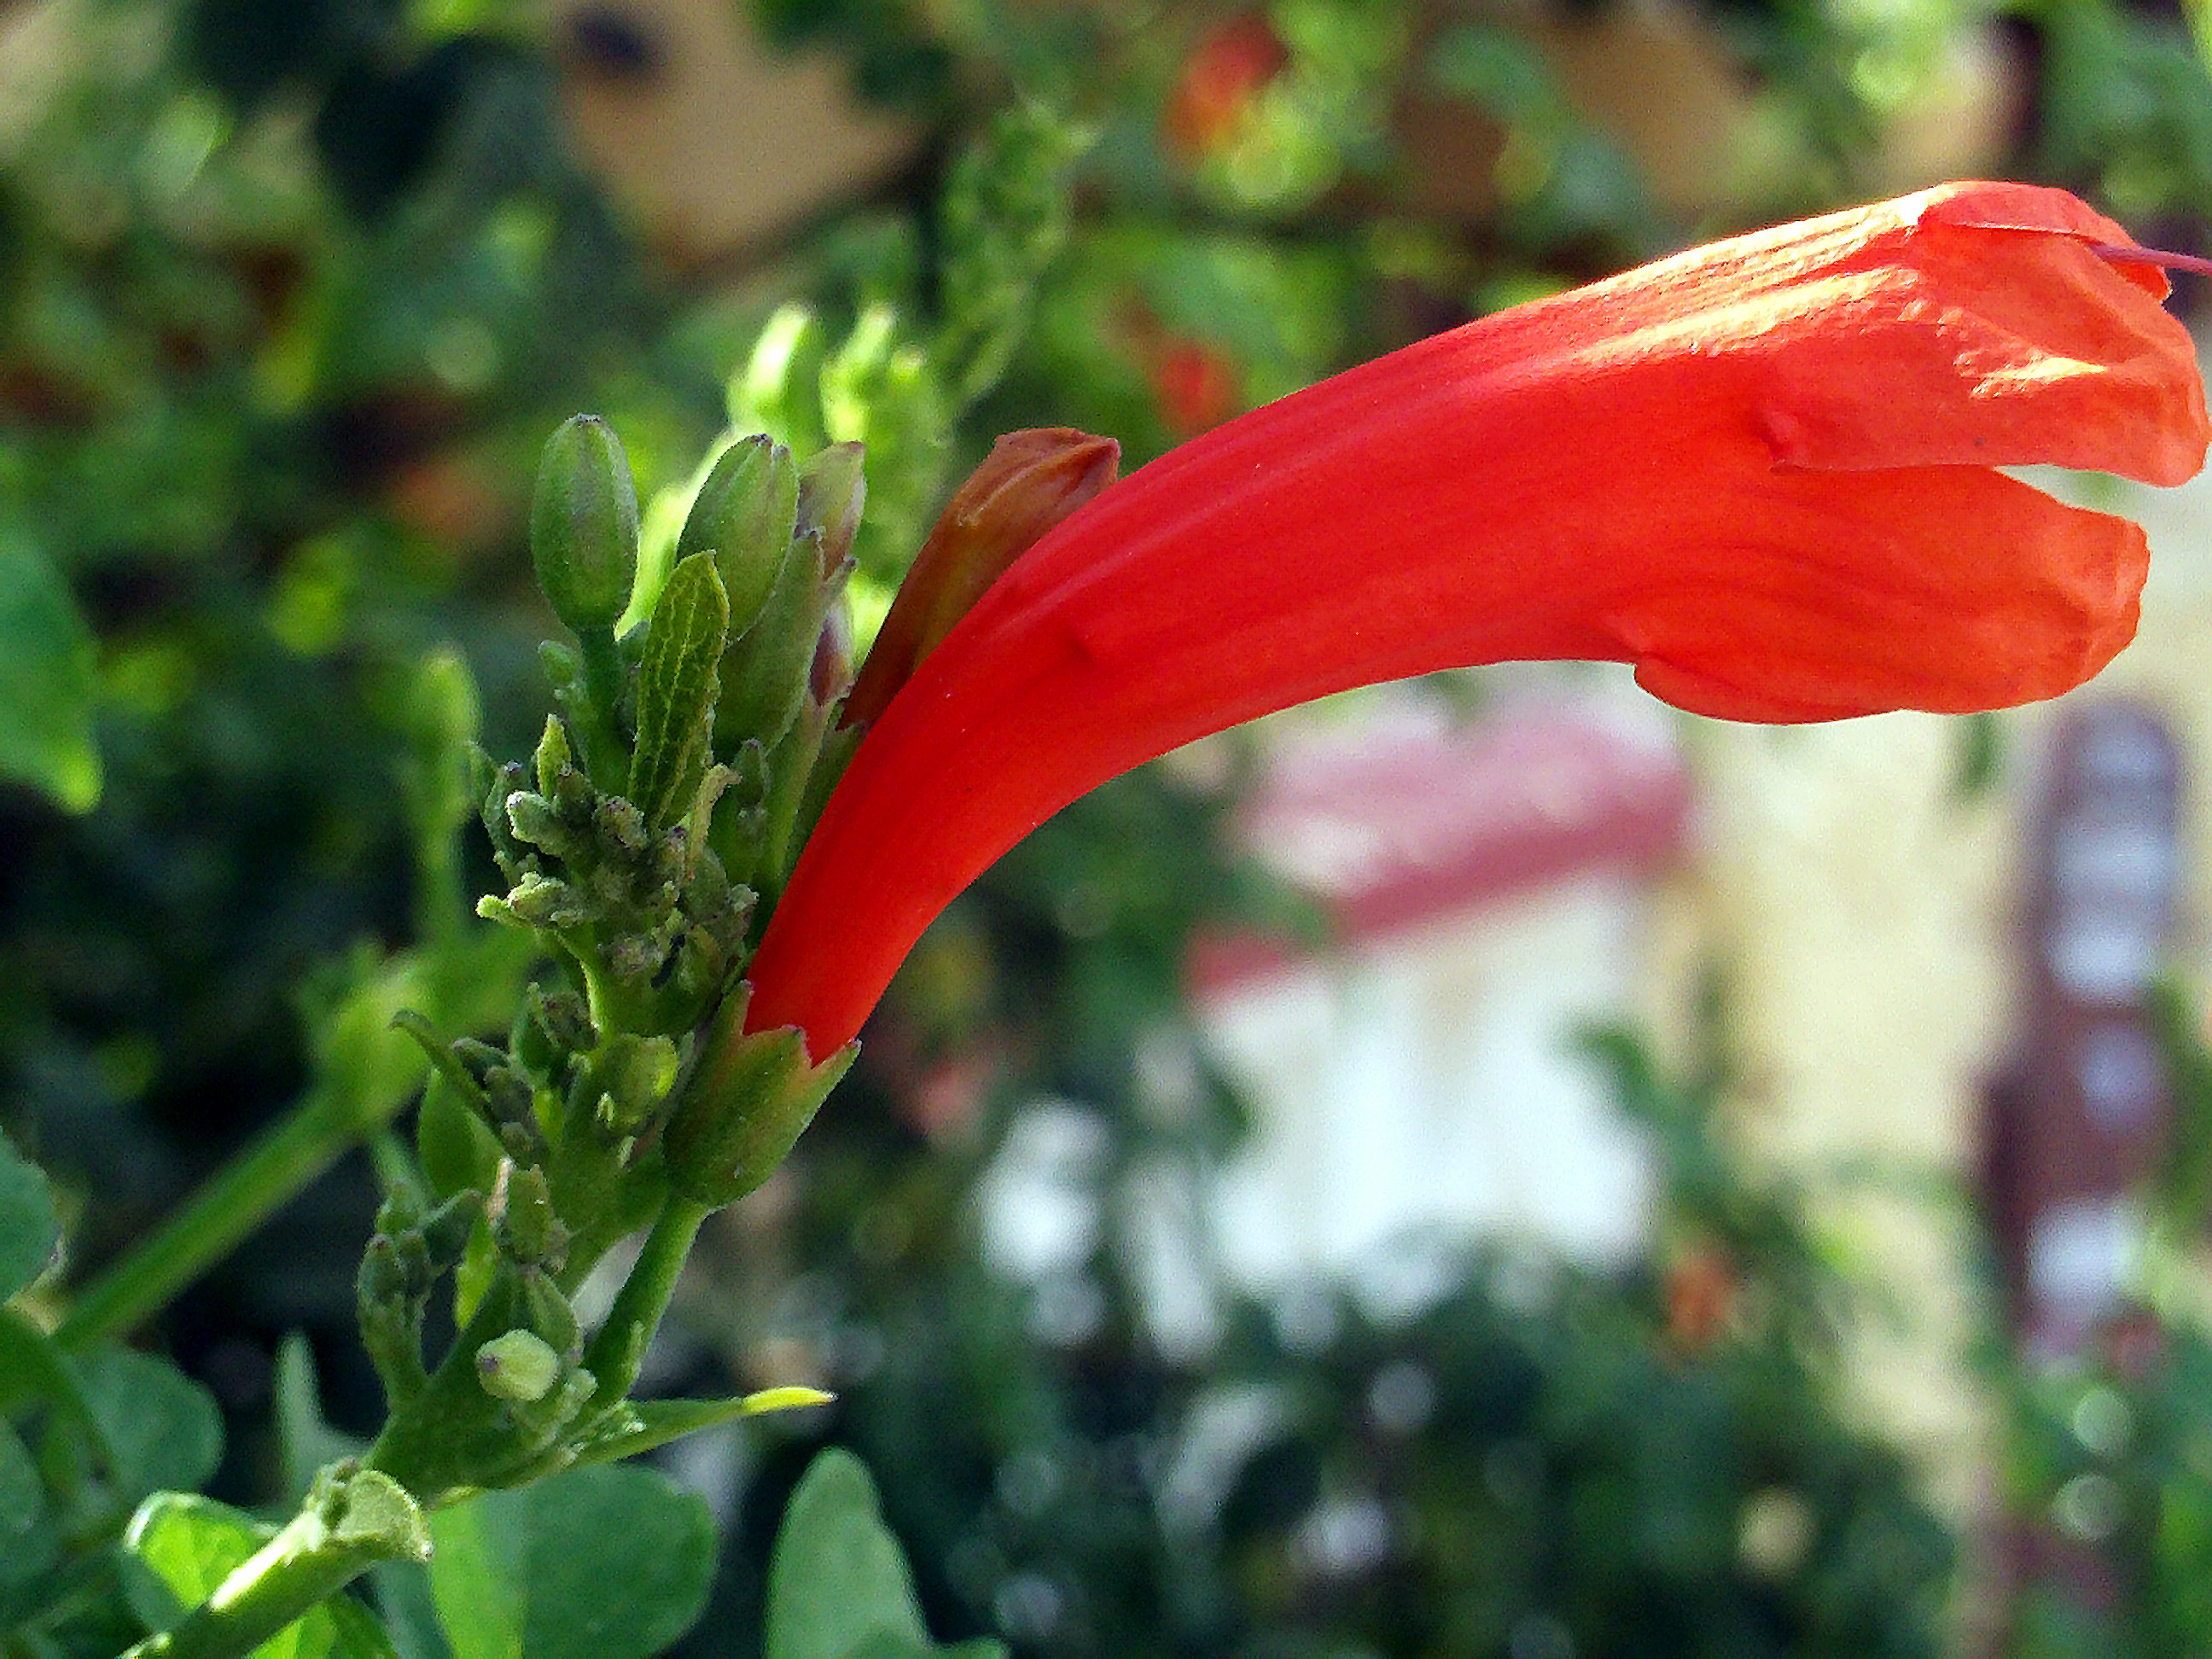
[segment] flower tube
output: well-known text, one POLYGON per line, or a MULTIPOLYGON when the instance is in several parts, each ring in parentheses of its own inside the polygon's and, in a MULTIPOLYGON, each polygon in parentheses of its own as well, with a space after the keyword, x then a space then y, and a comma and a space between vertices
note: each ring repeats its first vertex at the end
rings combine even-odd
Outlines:
POLYGON ((2174 485, 2200 469, 2209 437, 2202 383, 2188 334, 2161 307, 2167 283, 2121 228, 2062 191, 1970 182, 1720 242, 1430 338, 1242 416, 1148 465, 1057 526, 993 584, 884 708, 828 803, 753 959, 748 1030, 797 1026, 817 1058, 850 1041, 922 928, 975 876, 1053 811, 1120 772, 1206 733, 1343 689, 1455 666, 1538 658, 1628 661, 1645 690, 1687 710, 1733 720, 1794 723, 1906 708, 1963 713, 2051 697, 2093 676, 2132 635, 2148 552, 2136 526, 2064 505, 1995 469, 2043 462, 2174 485))

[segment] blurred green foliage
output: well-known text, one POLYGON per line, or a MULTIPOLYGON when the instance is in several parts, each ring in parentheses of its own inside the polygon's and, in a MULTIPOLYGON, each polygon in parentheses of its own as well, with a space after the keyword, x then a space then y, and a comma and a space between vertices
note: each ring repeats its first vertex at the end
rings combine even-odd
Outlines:
MULTIPOLYGON (((1115 434, 1137 464, 1200 428, 1408 337, 1753 218, 1863 194, 1893 120, 1980 9, 1727 0, 1698 14, 1756 92, 1766 153, 1739 191, 1691 214, 1664 209, 1627 141, 1585 120, 1559 68, 1502 13, 1359 0, 1192 6, 761 0, 771 38, 834 46, 861 88, 927 125, 922 156, 892 190, 829 207, 723 289, 658 265, 562 140, 550 24, 512 0, 70 0, 16 10, 0 136, 0 1116, 58 1179, 58 1202, 0 1151, 7 1279, 36 1274, 57 1210, 80 1279, 254 1127, 322 1082, 333 1017, 491 879, 481 848, 457 862, 425 839, 422 656, 441 642, 465 653, 495 753, 526 747, 545 708, 521 524, 538 447, 579 406, 618 425, 667 552, 719 434, 871 447, 857 610, 864 635, 945 491, 1000 429, 1061 422, 1115 434), (1484 146, 1460 193, 1436 197, 1406 116, 1435 106, 1484 146)), ((1210 1277, 1219 1334, 1204 1353, 1160 1339, 1122 1231, 1107 1225, 1079 1274, 1031 1290, 994 1279, 974 1238, 973 1194, 1027 1104, 1078 1101, 1103 1131, 1094 1182, 1109 1212, 1149 1182, 1192 1209, 1249 1109, 1206 1060, 1181 993, 1192 938, 1231 925, 1315 934, 1315 921, 1227 850, 1237 767, 1215 784, 1140 774, 1077 805, 1020 848, 925 942, 798 1171, 702 1265, 727 1294, 690 1309, 719 1382, 805 1355, 847 1395, 834 1425, 876 1468, 934 1631, 999 1633, 1034 1654, 1927 1653, 1939 1642, 1953 1552, 1899 1463, 1838 1407, 1833 1325, 1849 1302, 1792 1196, 1749 1178, 1711 1127, 1721 1078, 1670 1084, 1620 1038, 1607 1045, 1622 1099, 1662 1147, 1668 1216, 1649 1258, 1614 1274, 1477 1255, 1446 1262, 1421 1310, 1384 1315, 1329 1290, 1303 1308, 1259 1306, 1210 1277)), ((2029 1392, 2023 1501, 2091 1517, 2136 1566, 2117 1621, 2058 1596, 2021 1623, 2023 1651, 2164 1653, 2202 1647, 2203 1345, 2184 1330, 2148 1370, 2052 1381, 2029 1392)), ((2008 170, 2077 186, 2175 245, 2203 249, 2212 198, 2212 82, 2183 19, 2100 0, 2023 0, 2002 14, 2034 70, 2008 170)), ((333 1416, 368 1429, 368 1369, 348 1328, 370 1183, 358 1165, 317 1189, 157 1333, 222 1399, 232 1432, 219 1490, 254 1503, 281 1485, 265 1359, 288 1327, 313 1333, 333 1416)), ((57 1504, 34 1455, 45 1416, 0 1428, 0 1515, 30 1514, 23 1538, 108 1539, 147 1480, 191 1487, 216 1455, 207 1393, 149 1358, 98 1349, 68 1389, 107 1443, 57 1504), (155 1401, 135 1439, 113 1405, 155 1401)), ((696 1653, 750 1652, 770 1526, 808 1446, 763 1436, 696 1653)), ((15 1600, 31 1544, 0 1550, 0 1618, 25 1652, 112 1650, 122 1626, 92 1619, 61 1639, 15 1600)), ((427 1589, 386 1589, 386 1619, 435 1637, 427 1589)), ((875 1525, 848 1489, 834 1524, 875 1525)))

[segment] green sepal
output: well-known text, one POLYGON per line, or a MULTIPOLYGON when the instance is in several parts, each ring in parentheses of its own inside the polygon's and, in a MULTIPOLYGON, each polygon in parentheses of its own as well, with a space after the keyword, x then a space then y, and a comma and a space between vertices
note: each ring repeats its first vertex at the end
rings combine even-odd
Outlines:
POLYGON ((635 741, 626 793, 655 832, 685 817, 709 763, 710 723, 716 696, 717 664, 722 654, 731 617, 728 600, 712 558, 696 556, 678 562, 653 611, 639 670, 635 741))
POLYGON ((793 1027, 751 1034, 741 1029, 750 988, 740 985, 719 1008, 694 1071, 664 1134, 664 1156, 672 1187, 688 1200, 715 1208, 757 1189, 778 1168, 859 1050, 854 1042, 818 1063, 809 1063, 802 1032, 793 1027))
POLYGON ((763 879, 778 888, 789 870, 793 854, 794 837, 809 782, 828 733, 834 710, 817 704, 807 698, 769 759, 769 791, 764 805, 763 879))
POLYGON ((379 1214, 378 1229, 365 1250, 356 1277, 357 1311, 363 1343, 394 1409, 419 1395, 428 1380, 422 1353, 427 1299, 437 1279, 459 1262, 483 1209, 481 1194, 470 1189, 450 1198, 426 1214, 399 1192, 386 1200, 379 1214))
POLYGON ((823 739, 802 791, 796 817, 787 833, 790 848, 803 848, 818 823, 830 795, 841 780, 866 732, 864 727, 832 724, 823 739))
POLYGON ((429 1018, 411 1008, 403 1008, 392 1018, 391 1025, 408 1036, 419 1046, 434 1067, 434 1079, 442 1079, 458 1091, 460 1098, 482 1110, 485 1095, 478 1081, 456 1054, 453 1045, 443 1037, 429 1018))
POLYGON ((704 553, 712 555, 729 600, 731 631, 741 634, 765 604, 793 536, 799 506, 799 477, 789 451, 764 434, 738 440, 718 457, 699 489, 677 543, 678 559, 704 553))

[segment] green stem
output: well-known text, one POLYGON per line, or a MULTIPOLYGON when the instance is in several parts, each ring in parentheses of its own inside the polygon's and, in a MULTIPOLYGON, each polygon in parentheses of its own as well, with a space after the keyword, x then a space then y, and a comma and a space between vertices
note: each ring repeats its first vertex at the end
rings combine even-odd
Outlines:
POLYGON ((414 910, 417 937, 443 948, 457 945, 475 916, 473 900, 468 891, 462 866, 459 840, 450 824, 422 826, 416 841, 416 884, 414 910))
POLYGON ((586 769, 594 782, 605 793, 619 793, 627 788, 629 759, 617 725, 624 675, 621 655, 611 627, 587 628, 578 632, 588 715, 579 733, 585 750, 586 769))
POLYGON ((110 1266, 83 1291, 54 1335, 64 1347, 79 1351, 100 1340, 125 1334, 163 1308, 175 1295, 229 1255, 240 1243, 362 1139, 367 1127, 325 1109, 319 1090, 251 1143, 210 1178, 149 1237, 110 1266))
POLYGON ((421 1510, 398 1484, 375 1471, 357 1470, 343 1474, 327 1470, 295 1519, 219 1584, 207 1601, 169 1630, 152 1636, 129 1650, 123 1659, 241 1659, 379 1562, 404 1559, 426 1559, 430 1540, 421 1510))
POLYGON ((708 1206, 672 1193, 649 1232, 639 1256, 606 1318, 585 1353, 584 1364, 597 1381, 590 1409, 612 1406, 624 1399, 637 1376, 643 1356, 671 1302, 678 1276, 700 1228, 711 1211, 708 1206))

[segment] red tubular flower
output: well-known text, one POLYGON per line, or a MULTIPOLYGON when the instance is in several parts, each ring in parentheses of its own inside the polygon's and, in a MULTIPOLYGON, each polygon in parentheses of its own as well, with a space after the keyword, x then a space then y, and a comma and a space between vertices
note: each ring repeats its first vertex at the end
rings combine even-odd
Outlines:
POLYGON ((2189 337, 2161 307, 2166 283, 2118 227, 2062 191, 2017 185, 1962 184, 1719 243, 1429 339, 1235 420, 1134 473, 1045 536, 989 589, 884 709, 832 796, 754 958, 749 1030, 798 1026, 817 1057, 852 1039, 921 930, 981 870, 1058 808, 1121 771, 1201 735, 1326 693, 1450 666, 1539 658, 1631 661, 1644 689, 1686 709, 1735 720, 1802 722, 1908 708, 1956 713, 2050 697, 2094 674, 2132 635, 2148 550, 2136 526, 2065 506, 1994 468, 2042 462, 2175 484, 2199 470, 2209 438, 2203 390, 2189 337))

